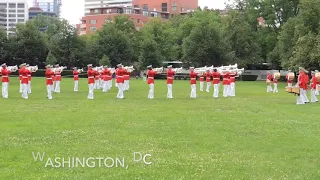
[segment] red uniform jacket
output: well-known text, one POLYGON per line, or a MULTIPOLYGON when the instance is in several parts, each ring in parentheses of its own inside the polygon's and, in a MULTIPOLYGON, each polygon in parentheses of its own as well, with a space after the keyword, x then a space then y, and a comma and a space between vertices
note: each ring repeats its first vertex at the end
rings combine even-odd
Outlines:
POLYGON ((230 73, 225 73, 227 74, 223 74, 223 85, 230 85, 230 73))
POLYGON ((201 76, 200 78, 200 82, 204 82, 204 76, 201 76))
POLYGON ((18 73, 19 71, 19 80, 22 81, 22 75, 21 70, 23 69, 19 69, 18 73))
POLYGON ((21 83, 24 84, 28 84, 28 76, 29 70, 24 67, 21 69, 22 80, 21 83))
POLYGON ((116 81, 118 83, 124 83, 124 76, 125 70, 121 68, 118 68, 116 71, 117 78, 116 81))
POLYGON ((78 70, 74 70, 73 73, 74 77, 74 81, 78 81, 79 79, 79 74, 78 70))
POLYGON ((277 79, 273 79, 273 83, 276 84, 278 83, 278 80, 277 79))
POLYGON ((311 80, 311 88, 315 90, 316 88, 317 90, 317 79, 314 75, 311 80))
POLYGON ((129 72, 125 70, 124 79, 125 80, 130 80, 130 72, 129 72))
POLYGON ((269 74, 267 75, 267 79, 271 82, 273 77, 271 76, 273 75, 269 74))
POLYGON ((235 83, 235 78, 237 74, 238 73, 230 73, 230 83, 235 83))
POLYGON ((288 74, 286 75, 287 83, 293 83, 293 81, 288 79, 288 74))
POLYGON ((55 81, 61 81, 61 72, 59 69, 57 72, 56 70, 55 77, 55 81))
POLYGON ((29 71, 28 76, 28 81, 31 81, 32 77, 32 73, 33 72, 29 71))
POLYGON ((305 73, 300 73, 298 79, 299 83, 299 87, 305 90, 309 89, 308 88, 307 86, 308 80, 306 80, 307 75, 303 74, 305 73))
POLYGON ((9 75, 11 72, 5 68, 3 68, 1 72, 2 76, 2 83, 9 82, 9 75))
POLYGON ((172 70, 168 70, 167 73, 167 84, 173 84, 173 80, 175 73, 176 72, 172 70))
POLYGON ((88 69, 87 73, 88 75, 88 84, 94 84, 95 82, 95 77, 94 79, 95 73, 96 72, 92 69, 88 69))
POLYGON ((220 78, 221 74, 218 72, 213 72, 213 84, 220 84, 220 78))
POLYGON ((206 75, 206 82, 211 82, 211 79, 212 73, 208 72, 204 75, 206 75))
POLYGON ((99 80, 100 78, 100 73, 98 71, 94 71, 95 73, 95 80, 99 80))
POLYGON ((147 75, 148 75, 148 79, 147 83, 150 84, 154 84, 154 78, 157 73, 157 72, 152 70, 148 70, 147 75))
POLYGON ((191 73, 190 71, 190 82, 191 86, 192 84, 196 84, 196 82, 197 72, 196 74, 193 70, 191 73))
POLYGON ((46 85, 53 85, 53 80, 52 75, 53 77, 54 73, 51 69, 47 69, 49 70, 46 70, 45 77, 46 75, 46 85))

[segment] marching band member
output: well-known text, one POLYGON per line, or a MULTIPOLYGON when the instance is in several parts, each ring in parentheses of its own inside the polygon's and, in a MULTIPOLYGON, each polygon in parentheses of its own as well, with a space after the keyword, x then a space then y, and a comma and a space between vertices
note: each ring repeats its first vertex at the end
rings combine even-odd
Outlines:
POLYGON ((312 71, 312 76, 311 83, 310 87, 311 85, 311 93, 310 91, 311 97, 311 101, 312 103, 317 102, 318 102, 318 100, 315 93, 316 93, 317 85, 317 79, 315 75, 315 72, 312 71))
POLYGON ((19 74, 19 81, 20 83, 19 92, 22 93, 22 75, 20 71, 20 68, 18 72, 19 74))
POLYGON ((223 84, 224 88, 223 95, 224 97, 228 97, 230 93, 229 94, 230 90, 230 73, 227 71, 223 71, 223 75, 222 73, 223 79, 223 84))
MULTIPOLYGON (((320 81, 317 81, 316 89, 315 94, 317 96, 319 96, 320 82, 320 81)), ((317 70, 315 70, 315 74, 319 73, 319 71, 317 70)))
POLYGON ((22 77, 22 98, 24 99, 28 99, 28 77, 29 71, 30 70, 26 69, 26 63, 22 64, 20 66, 21 69, 20 70, 22 77))
POLYGON ((167 89, 168 87, 167 98, 173 99, 171 98, 173 98, 173 94, 172 96, 173 93, 172 90, 173 80, 175 73, 176 72, 172 70, 172 65, 166 67, 169 69, 167 71, 167 89))
POLYGON ((123 74, 124 76, 125 70, 123 68, 122 64, 118 64, 117 67, 118 67, 116 71, 116 74, 117 78, 116 82, 118 86, 118 91, 117 98, 119 99, 123 99, 124 97, 124 79, 123 74))
MULTIPOLYGON (((32 93, 31 86, 31 77, 32 79, 31 75, 32 77, 32 72, 33 71, 29 70, 28 77, 28 94, 31 94, 32 93)), ((27 64, 26 67, 29 67, 31 65, 27 64)))
POLYGON ((306 102, 305 98, 303 94, 305 89, 309 88, 307 87, 307 83, 304 72, 305 73, 304 69, 300 67, 299 70, 298 82, 296 86, 298 86, 300 89, 300 93, 297 97, 297 103, 296 103, 297 105, 302 104, 306 104, 306 102))
POLYGON ((130 75, 130 71, 129 73, 126 69, 125 71, 124 76, 124 91, 130 90, 129 89, 129 85, 130 75))
POLYGON ((271 86, 271 83, 273 78, 269 71, 267 73, 267 81, 266 79, 267 87, 267 92, 273 92, 273 90, 271 86))
POLYGON ((230 73, 230 93, 229 91, 230 95, 231 96, 235 96, 235 81, 237 74, 238 73, 234 70, 233 69, 230 73))
POLYGON ((305 90, 304 88, 303 91, 303 95, 306 103, 309 103, 309 100, 307 96, 308 86, 309 79, 308 72, 307 70, 303 69, 305 71, 304 74, 304 79, 306 86, 305 90))
POLYGON ((190 67, 190 77, 191 91, 190 98, 196 98, 197 94, 196 96, 196 79, 198 75, 195 71, 194 73, 194 67, 190 67))
POLYGON ((274 90, 273 88, 273 93, 278 93, 278 81, 275 77, 273 80, 274 90))
POLYGON ((110 90, 112 87, 112 82, 113 78, 112 77, 113 73, 111 69, 108 69, 107 80, 107 90, 110 90))
POLYGON ((7 63, 5 63, 1 65, 2 67, 1 73, 2 77, 2 97, 4 98, 8 98, 8 94, 9 78, 9 74, 11 74, 11 71, 8 70, 6 64, 7 63))
POLYGON ((88 78, 88 86, 89 90, 88 97, 86 98, 90 99, 94 99, 94 91, 95 77, 96 73, 92 68, 92 64, 87 65, 88 67, 88 72, 87 70, 88 78))
POLYGON ((75 70, 73 70, 74 82, 74 92, 78 92, 78 88, 79 74, 79 70, 78 72, 77 67, 72 68, 75 70))
POLYGON ((289 79, 289 73, 293 72, 290 70, 289 70, 286 76, 287 81, 287 85, 288 87, 292 87, 292 85, 293 81, 289 79))
POLYGON ((147 73, 148 77, 148 81, 147 82, 149 86, 149 90, 148 97, 149 99, 153 99, 154 97, 154 78, 157 73, 157 71, 153 71, 152 69, 152 65, 148 65, 150 66, 147 66, 148 71, 147 73))
POLYGON ((200 91, 203 91, 204 85, 204 75, 203 73, 200 77, 200 91))
POLYGON ((54 92, 56 93, 60 93, 60 87, 61 79, 61 75, 62 71, 58 63, 56 66, 55 64, 56 69, 54 73, 55 73, 55 88, 54 92))
POLYGON ((102 87, 103 91, 101 92, 107 92, 109 90, 108 85, 109 87, 108 81, 108 77, 109 73, 108 66, 104 66, 104 70, 102 71, 102 75, 101 75, 103 79, 103 86, 102 87))
POLYGON ((95 80, 94 89, 100 89, 100 81, 99 83, 100 77, 100 73, 98 69, 96 72, 95 70, 95 80))
POLYGON ((210 92, 211 80, 211 74, 210 70, 207 70, 206 74, 204 75, 206 75, 206 79, 207 85, 206 92, 210 92))
POLYGON ((46 71, 45 73, 46 79, 47 93, 47 97, 50 101, 52 98, 52 93, 53 79, 54 71, 53 73, 52 67, 51 65, 47 65, 46 67, 46 71))
POLYGON ((212 75, 213 75, 213 83, 214 91, 213 96, 214 98, 218 98, 219 95, 220 81, 221 74, 218 72, 217 73, 217 69, 212 70, 214 71, 212 75))

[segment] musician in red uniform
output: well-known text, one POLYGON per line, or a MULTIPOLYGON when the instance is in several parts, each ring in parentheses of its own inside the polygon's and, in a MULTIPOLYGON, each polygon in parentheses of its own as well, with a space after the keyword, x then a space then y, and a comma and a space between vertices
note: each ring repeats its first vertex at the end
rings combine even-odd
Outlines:
POLYGON ((124 89, 125 91, 129 90, 130 84, 129 86, 130 78, 130 72, 127 70, 125 70, 124 79, 124 89))
POLYGON ((55 65, 56 68, 54 74, 55 72, 55 87, 54 92, 56 93, 60 93, 61 77, 62 70, 60 66, 58 65, 60 64, 55 65))
POLYGON ((231 70, 230 75, 230 90, 229 95, 234 97, 235 95, 235 83, 236 79, 235 81, 237 75, 237 71, 235 70, 231 70))
POLYGON ((172 65, 166 67, 169 69, 167 71, 167 89, 168 87, 167 98, 168 98, 172 99, 173 97, 172 93, 173 94, 172 88, 173 82, 173 80, 175 75, 175 71, 172 69, 172 65))
POLYGON ((90 99, 94 99, 94 91, 95 77, 96 73, 92 68, 92 64, 87 65, 88 67, 87 76, 88 74, 88 86, 89 90, 88 97, 86 98, 90 99))
POLYGON ((147 82, 149 86, 149 90, 148 97, 149 99, 153 99, 154 97, 154 78, 157 73, 157 71, 155 71, 152 69, 152 65, 148 65, 150 66, 147 66, 148 71, 147 72, 148 79, 147 82))
POLYGON ((205 90, 203 90, 204 88, 204 82, 205 76, 203 73, 200 77, 200 90, 201 92, 205 90))
MULTIPOLYGON (((32 76, 31 78, 32 74, 32 72, 33 71, 29 70, 28 77, 28 94, 31 94, 32 93, 31 86, 31 82, 32 76)), ((28 68, 31 66, 28 64, 25 66, 28 68)))
POLYGON ((47 97, 50 101, 52 98, 52 93, 53 79, 54 73, 52 69, 52 66, 51 65, 47 65, 46 68, 45 77, 46 75, 46 81, 47 93, 47 97))
POLYGON ((104 68, 101 74, 103 82, 102 85, 103 92, 107 92, 109 90, 108 85, 108 79, 109 73, 108 66, 104 66, 104 68))
POLYGON ((318 100, 315 93, 316 93, 317 85, 317 79, 315 75, 315 72, 312 72, 311 87, 311 101, 312 103, 317 102, 318 102, 318 100))
POLYGON ((223 79, 223 87, 224 85, 223 95, 224 97, 228 97, 230 94, 230 75, 229 71, 223 71, 223 75, 222 73, 223 79))
POLYGON ((190 98, 195 98, 197 97, 196 92, 196 79, 198 75, 195 71, 194 73, 194 67, 190 67, 190 79, 191 89, 190 98))
POLYGON ((95 72, 95 80, 94 89, 100 89, 100 81, 99 83, 100 77, 100 73, 98 68, 95 72))
POLYGON ((78 86, 79 76, 79 72, 77 68, 77 67, 72 68, 75 70, 73 70, 74 82, 74 92, 78 92, 78 86))
POLYGON ((117 78, 116 80, 118 87, 118 91, 117 98, 119 99, 123 99, 124 97, 124 78, 125 70, 123 68, 122 64, 118 64, 117 67, 118 67, 116 71, 117 78))
MULTIPOLYGON (((319 96, 320 82, 320 81, 317 81, 316 89, 315 94, 317 96, 319 96)), ((315 74, 318 73, 320 72, 317 70, 315 70, 315 74)), ((317 78, 317 77, 316 76, 316 78, 317 78)))
POLYGON ((287 84, 288 87, 292 87, 292 85, 293 81, 289 79, 289 73, 293 73, 291 72, 293 71, 289 70, 286 76, 287 84))
POLYGON ((4 98, 8 98, 8 94, 9 78, 9 74, 11 74, 11 71, 8 70, 6 65, 5 63, 1 65, 2 67, 1 73, 2 77, 2 97, 4 98))
POLYGON ((24 99, 28 99, 28 77, 29 71, 26 67, 26 66, 25 62, 24 64, 21 64, 20 67, 21 69, 20 70, 22 77, 22 82, 21 80, 22 86, 22 98, 24 99))
POLYGON ((278 80, 275 78, 273 78, 273 84, 274 86, 273 93, 278 93, 278 80))
POLYGON ((217 73, 217 69, 214 69, 213 72, 212 77, 213 75, 213 83, 214 91, 213 96, 214 98, 218 98, 219 95, 220 81, 221 74, 218 72, 217 73))
POLYGON ((298 85, 300 89, 300 94, 297 98, 297 104, 306 104, 307 102, 307 97, 305 97, 304 93, 308 88, 307 86, 308 80, 306 80, 306 76, 308 75, 305 74, 306 70, 305 69, 300 67, 299 70, 298 82, 297 86, 298 85))
POLYGON ((211 78, 212 74, 209 69, 208 69, 206 73, 205 73, 207 85, 206 92, 210 92, 211 82, 211 78))
POLYGON ((22 75, 20 69, 21 71, 21 67, 18 72, 19 74, 19 81, 20 83, 19 92, 22 93, 22 75))
POLYGON ((267 87, 267 92, 273 92, 273 90, 271 86, 271 81, 272 83, 273 78, 269 71, 267 73, 267 81, 266 79, 267 87))

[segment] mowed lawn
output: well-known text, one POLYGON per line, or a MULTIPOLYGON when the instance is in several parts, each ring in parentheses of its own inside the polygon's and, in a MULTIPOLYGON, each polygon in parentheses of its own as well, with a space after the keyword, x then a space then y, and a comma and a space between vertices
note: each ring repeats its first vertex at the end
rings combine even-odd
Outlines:
POLYGON ((279 84, 279 94, 266 93, 266 87, 264 82, 237 82, 236 89, 236 97, 222 98, 222 85, 219 99, 213 99, 212 92, 199 92, 199 82, 197 86, 198 99, 190 99, 190 88, 189 81, 179 80, 174 81, 173 92, 174 99, 166 99, 166 84, 164 80, 155 80, 155 99, 151 100, 147 99, 148 85, 142 80, 130 80, 130 91, 125 92, 125 99, 121 100, 116 99, 117 90, 114 86, 111 91, 106 93, 96 90, 94 100, 87 100, 88 88, 86 79, 80 79, 80 92, 73 92, 73 80, 64 78, 61 84, 61 94, 53 94, 53 100, 47 100, 46 95, 45 78, 33 78, 32 85, 33 91, 28 100, 22 99, 18 91, 18 83, 17 78, 11 78, 9 89, 9 99, 0 99, 0 179, 162 179, 300 179, 320 179, 320 104, 296 105, 296 97, 285 92, 285 84, 279 84), (66 158, 70 157, 79 158, 99 157, 124 158, 128 168, 116 167, 109 168, 96 164, 95 168, 85 167, 59 167, 45 166, 47 158, 66 158), (145 160, 152 161, 151 165, 133 162, 133 152, 139 152, 152 155, 145 160), (45 152, 44 162, 35 162, 32 152, 45 152))

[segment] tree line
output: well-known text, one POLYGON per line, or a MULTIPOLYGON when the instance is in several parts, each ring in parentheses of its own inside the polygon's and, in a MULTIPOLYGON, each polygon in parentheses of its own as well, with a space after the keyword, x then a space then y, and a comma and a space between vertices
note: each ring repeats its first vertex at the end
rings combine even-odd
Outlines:
POLYGON ((236 63, 242 67, 247 67, 248 64, 258 64, 269 61, 274 69, 296 69, 300 66, 310 69, 318 69, 320 61, 320 0, 236 0, 233 4, 227 4, 227 13, 222 13, 218 10, 198 8, 195 12, 185 15, 177 15, 165 21, 159 18, 153 18, 137 31, 133 22, 127 15, 119 15, 112 21, 106 22, 103 27, 94 34, 79 36, 76 29, 66 21, 51 17, 39 16, 23 24, 17 24, 16 35, 8 37, 4 31, 0 30, 0 62, 14 65, 24 62, 42 67, 46 64, 59 64, 70 67, 84 67, 88 64, 114 66, 119 63, 127 65, 134 65, 136 69, 142 69, 151 64, 155 67, 161 66, 163 61, 183 61, 188 66, 194 66, 198 67, 208 65, 218 66, 236 63), (264 25, 259 24, 258 20, 261 16, 265 21, 264 25))

